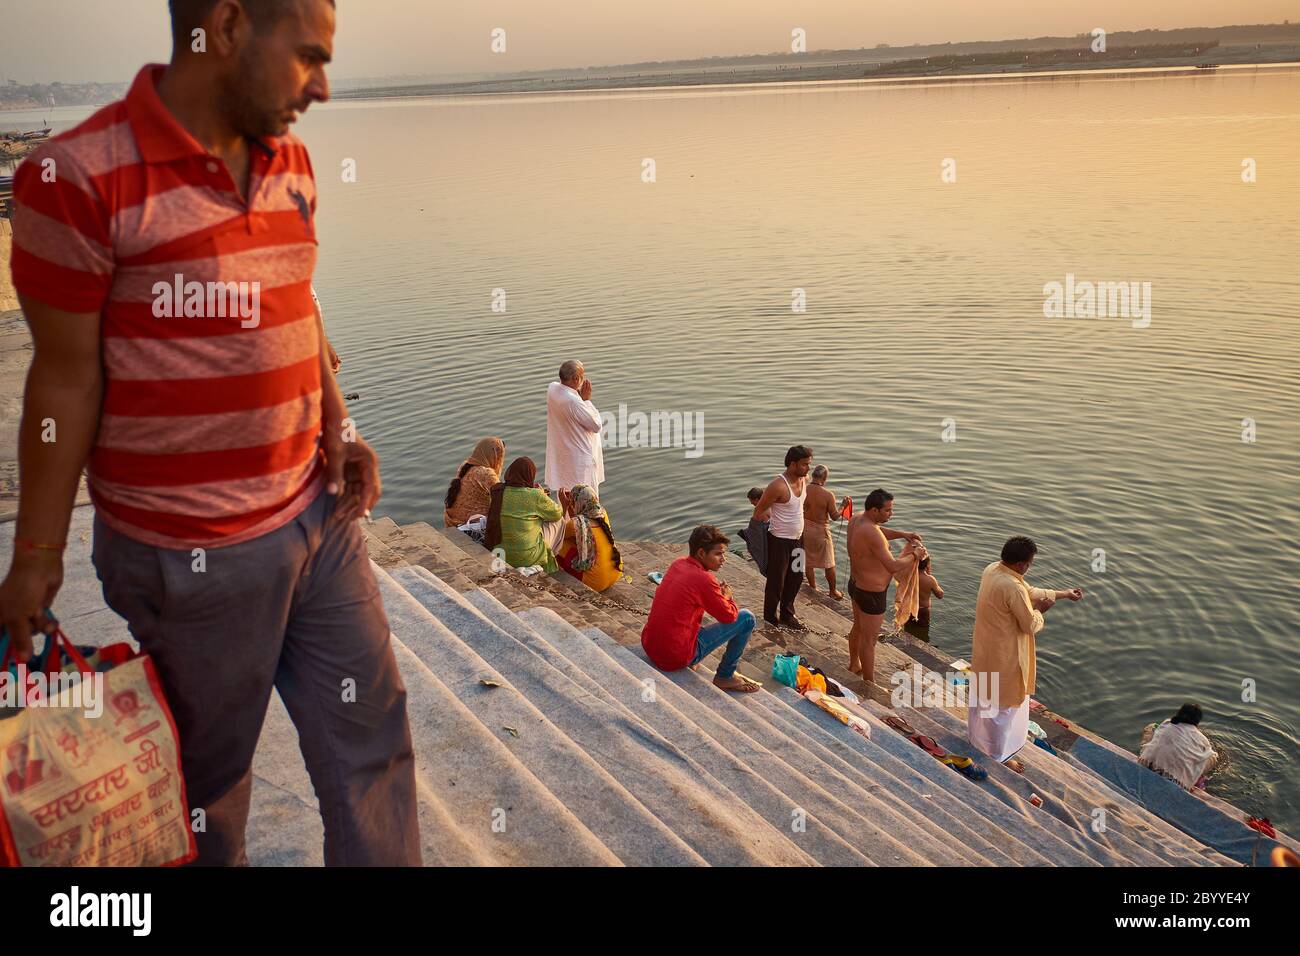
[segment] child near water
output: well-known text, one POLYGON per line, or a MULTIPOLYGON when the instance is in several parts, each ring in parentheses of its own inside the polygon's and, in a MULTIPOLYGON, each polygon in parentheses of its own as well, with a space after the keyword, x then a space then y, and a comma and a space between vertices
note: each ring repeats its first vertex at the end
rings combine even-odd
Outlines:
MULTIPOLYGON (((770 522, 767 515, 759 516, 751 516, 748 527, 739 531, 739 535, 746 543, 747 549, 758 570, 766 577, 766 539, 770 522)), ((753 486, 746 495, 751 507, 756 507, 762 496, 763 488, 753 486)))
POLYGON ((943 591, 937 579, 931 572, 931 558, 928 556, 919 563, 918 611, 916 617, 910 618, 905 627, 906 631, 921 640, 928 642, 930 638, 931 608, 932 598, 943 599, 943 591))

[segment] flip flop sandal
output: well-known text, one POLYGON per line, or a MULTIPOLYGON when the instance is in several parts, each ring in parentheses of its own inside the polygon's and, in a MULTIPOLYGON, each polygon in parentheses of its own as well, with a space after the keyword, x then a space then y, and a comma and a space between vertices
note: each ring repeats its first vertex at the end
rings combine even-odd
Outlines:
POLYGON ((1039 747, 1054 756, 1059 756, 1058 752, 1052 746, 1045 738, 1036 738, 1032 741, 1034 745, 1039 747))
POLYGON ((1271 838, 1276 838, 1276 832, 1269 819, 1265 817, 1261 818, 1252 816, 1246 820, 1246 825, 1262 834, 1271 838))
POLYGON ((763 689, 763 684, 748 678, 737 672, 732 676, 742 682, 742 687, 732 689, 732 692, 741 693, 753 693, 763 689))
POLYGON ((918 733, 902 718, 892 715, 888 715, 881 718, 883 723, 908 737, 910 739, 918 733))
POLYGON ((912 735, 908 739, 936 758, 941 759, 947 755, 947 752, 941 748, 933 738, 926 735, 917 733, 912 735))
POLYGON ((973 780, 980 781, 987 779, 988 773, 981 768, 969 757, 949 754, 945 757, 939 758, 941 763, 947 765, 973 780))

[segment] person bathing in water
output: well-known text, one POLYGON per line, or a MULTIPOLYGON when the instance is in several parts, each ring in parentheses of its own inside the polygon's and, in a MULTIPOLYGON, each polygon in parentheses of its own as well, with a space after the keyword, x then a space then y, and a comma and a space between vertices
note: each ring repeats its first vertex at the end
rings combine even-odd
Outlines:
POLYGON ((875 489, 866 497, 863 512, 850 520, 847 535, 847 546, 850 563, 850 576, 848 591, 853 603, 854 623, 848 635, 850 670, 863 676, 869 683, 874 682, 874 661, 876 641, 888 606, 887 593, 891 579, 905 572, 915 563, 928 557, 919 533, 898 531, 882 527, 893 515, 893 496, 882 489, 875 489), (910 545, 895 559, 887 541, 905 539, 910 545))
MULTIPOLYGON (((748 552, 760 573, 766 576, 767 554, 766 540, 770 526, 769 515, 766 511, 760 514, 754 510, 751 515, 747 528, 740 530, 739 535, 746 544, 748 552)), ((753 487, 746 493, 750 508, 756 510, 763 494, 763 488, 753 487)))
POLYGON ((905 626, 906 631, 921 640, 929 642, 930 638, 931 610, 932 599, 943 599, 944 593, 937 579, 933 574, 931 558, 927 557, 920 561, 919 570, 919 596, 917 616, 910 619, 905 626))

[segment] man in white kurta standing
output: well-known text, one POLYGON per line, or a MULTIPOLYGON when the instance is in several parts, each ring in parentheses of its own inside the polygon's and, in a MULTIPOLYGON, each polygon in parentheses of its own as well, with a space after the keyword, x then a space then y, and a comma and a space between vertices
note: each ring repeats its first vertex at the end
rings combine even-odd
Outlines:
POLYGON ((582 483, 597 491, 604 477, 601 415, 590 400, 592 385, 581 362, 571 360, 563 363, 559 371, 560 381, 550 383, 546 400, 548 408, 545 483, 549 489, 566 491, 582 483))
POLYGON ((1020 773, 1024 767, 1011 758, 1026 744, 1029 719, 1029 698, 1036 688, 1036 634, 1044 627, 1043 615, 1058 599, 1081 600, 1084 592, 1079 588, 1053 591, 1029 586, 1024 579, 1038 549, 1030 538, 1018 536, 1006 540, 999 561, 986 566, 981 578, 973 637, 971 695, 968 712, 969 739, 975 747, 1020 773))

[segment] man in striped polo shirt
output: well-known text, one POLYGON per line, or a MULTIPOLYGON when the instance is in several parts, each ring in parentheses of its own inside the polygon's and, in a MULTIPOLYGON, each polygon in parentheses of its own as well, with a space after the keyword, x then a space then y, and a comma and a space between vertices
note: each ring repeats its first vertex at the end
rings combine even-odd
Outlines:
POLYGON ((206 828, 196 833, 200 864, 246 864, 244 835, 252 787, 252 759, 274 686, 299 730, 301 749, 320 801, 327 864, 418 864, 421 858, 406 694, 389 641, 389 628, 357 521, 380 496, 378 460, 352 429, 316 319, 310 284, 316 257, 314 179, 306 148, 287 128, 313 101, 326 101, 335 18, 332 0, 171 0, 174 47, 170 65, 144 67, 125 96, 34 153, 16 172, 12 271, 36 348, 27 381, 20 439, 21 496, 12 567, 0 589, 0 616, 22 660, 31 652, 31 633, 53 627, 44 613, 61 584, 63 548, 80 471, 85 467, 96 512, 93 557, 108 602, 156 664, 177 723, 189 804, 204 811, 206 828))

